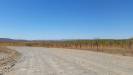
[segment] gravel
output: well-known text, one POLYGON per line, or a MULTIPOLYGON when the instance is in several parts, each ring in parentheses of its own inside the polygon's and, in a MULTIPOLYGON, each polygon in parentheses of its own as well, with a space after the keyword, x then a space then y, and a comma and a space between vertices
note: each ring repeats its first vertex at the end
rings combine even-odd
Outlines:
POLYGON ((109 54, 101 53, 94 52, 81 50, 67 49, 50 48, 36 47, 9 47, 7 48, 13 49, 21 53, 22 55, 22 56, 19 62, 13 67, 12 71, 6 73, 5 75, 133 75, 133 57, 126 56, 114 55, 109 54))

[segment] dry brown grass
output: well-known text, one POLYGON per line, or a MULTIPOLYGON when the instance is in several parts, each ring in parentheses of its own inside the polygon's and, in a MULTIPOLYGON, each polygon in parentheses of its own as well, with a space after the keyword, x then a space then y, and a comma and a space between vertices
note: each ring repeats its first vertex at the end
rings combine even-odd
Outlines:
POLYGON ((0 53, 3 53, 7 55, 8 56, 4 56, 1 60, 0 58, 0 74, 2 74, 4 72, 9 71, 9 69, 13 67, 21 55, 21 54, 14 50, 9 49, 5 47, 0 47, 0 53))

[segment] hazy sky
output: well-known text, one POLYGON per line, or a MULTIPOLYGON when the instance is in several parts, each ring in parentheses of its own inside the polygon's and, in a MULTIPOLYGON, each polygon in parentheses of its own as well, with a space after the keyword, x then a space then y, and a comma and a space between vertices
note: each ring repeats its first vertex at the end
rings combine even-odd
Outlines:
POLYGON ((0 0, 0 37, 2 38, 6 37, 7 38, 28 39, 79 39, 100 38, 124 38, 133 37, 133 0, 0 0))

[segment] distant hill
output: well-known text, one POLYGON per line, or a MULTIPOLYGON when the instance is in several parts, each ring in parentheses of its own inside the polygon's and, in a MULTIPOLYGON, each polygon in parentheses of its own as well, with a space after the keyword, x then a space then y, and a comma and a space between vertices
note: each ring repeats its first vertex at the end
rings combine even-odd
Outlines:
POLYGON ((29 40, 24 40, 16 39, 4 38, 0 38, 0 42, 25 42, 29 40))

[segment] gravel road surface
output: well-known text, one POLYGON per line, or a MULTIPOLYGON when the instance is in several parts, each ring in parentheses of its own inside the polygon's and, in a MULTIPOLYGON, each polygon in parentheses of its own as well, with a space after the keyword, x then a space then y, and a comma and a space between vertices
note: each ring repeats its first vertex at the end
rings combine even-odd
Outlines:
POLYGON ((5 75, 133 75, 133 57, 124 56, 114 55, 102 53, 92 52, 83 50, 65 49, 51 48, 33 47, 10 47, 8 48, 13 49, 19 51, 23 55, 19 62, 12 68, 12 71, 6 73, 5 75))
POLYGON ((8 56, 7 54, 0 52, 0 60, 8 56))

